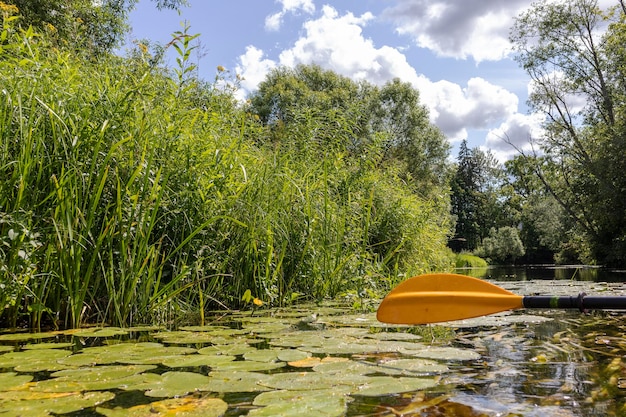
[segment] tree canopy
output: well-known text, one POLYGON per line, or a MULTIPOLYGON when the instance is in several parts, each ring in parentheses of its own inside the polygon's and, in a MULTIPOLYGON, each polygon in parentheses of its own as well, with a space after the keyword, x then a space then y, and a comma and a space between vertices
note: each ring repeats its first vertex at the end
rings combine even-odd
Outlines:
POLYGON ((545 114, 544 135, 533 139, 537 158, 529 159, 542 183, 575 224, 572 236, 578 242, 587 242, 578 250, 582 261, 610 264, 624 264, 626 260, 626 186, 624 150, 626 145, 626 98, 624 81, 626 76, 625 8, 624 2, 609 11, 602 11, 595 0, 578 0, 574 1, 540 1, 518 17, 510 35, 516 51, 516 59, 532 78, 532 91, 528 102, 532 109, 545 114))

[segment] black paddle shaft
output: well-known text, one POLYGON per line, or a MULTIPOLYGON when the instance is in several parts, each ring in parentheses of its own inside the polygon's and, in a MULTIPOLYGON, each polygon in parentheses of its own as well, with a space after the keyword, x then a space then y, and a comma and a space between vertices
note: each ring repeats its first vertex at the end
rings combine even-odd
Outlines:
POLYGON ((598 310, 609 309, 626 310, 626 296, 609 296, 605 297, 591 296, 586 296, 583 292, 577 296, 523 296, 523 304, 525 308, 552 308, 577 309, 581 311, 590 310, 598 310))

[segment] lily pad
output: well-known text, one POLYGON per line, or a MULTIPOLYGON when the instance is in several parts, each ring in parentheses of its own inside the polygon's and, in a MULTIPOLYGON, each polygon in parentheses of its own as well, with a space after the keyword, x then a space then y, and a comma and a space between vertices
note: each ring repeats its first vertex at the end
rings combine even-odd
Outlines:
POLYGON ((111 364, 115 363, 136 364, 159 364, 176 356, 194 353, 197 351, 193 348, 172 346, 165 346, 159 343, 147 342, 141 343, 122 343, 111 345, 85 348, 79 353, 59 361, 61 364, 76 366, 88 366, 98 364, 111 364))
POLYGON ((234 361, 237 357, 229 355, 202 355, 195 354, 191 355, 181 355, 167 359, 161 362, 164 365, 171 368, 190 367, 206 366, 213 367, 217 367, 234 361))
POLYGON ((114 398, 114 394, 110 392, 95 392, 81 393, 77 392, 59 393, 47 393, 23 391, 11 391, 9 392, 4 392, 0 398, 0 414, 4 417, 41 416, 48 416, 52 413, 57 414, 62 414, 75 412, 101 404, 114 398))
POLYGON ((54 371, 67 368, 66 366, 59 363, 59 360, 72 354, 72 351, 57 349, 48 349, 44 350, 27 350, 7 353, 0 356, 0 368, 12 368, 19 372, 27 372, 54 371))
POLYGON ((106 328, 101 328, 87 329, 83 330, 73 333, 74 336, 81 337, 111 337, 121 335, 127 335, 128 331, 127 330, 115 327, 104 327, 106 328))
POLYGON ((105 390, 117 388, 121 388, 146 382, 152 379, 151 375, 156 374, 141 374, 145 371, 157 368, 152 365, 141 365, 127 366, 115 365, 113 366, 99 366, 95 367, 74 369, 60 371, 50 374, 53 378, 36 382, 32 388, 33 391, 50 392, 64 392, 105 390))
POLYGON ((183 396, 187 394, 199 391, 209 391, 208 384, 210 380, 208 376, 190 372, 167 372, 161 375, 161 381, 156 385, 146 391, 144 395, 152 397, 166 397, 183 396))
POLYGON ((70 348, 75 346, 75 344, 70 342, 41 342, 43 343, 29 344, 24 344, 21 348, 25 350, 44 349, 61 349, 70 348))
POLYGON ((7 391, 19 388, 32 380, 34 376, 28 375, 17 375, 17 373, 11 372, 6 373, 0 373, 0 391, 7 391))
POLYGON ((221 371, 247 371, 251 372, 262 371, 267 371, 277 369, 285 366, 286 364, 283 362, 260 362, 256 361, 247 360, 243 361, 236 361, 220 364, 215 366, 215 369, 221 371))
POLYGON ((389 375, 402 375, 409 376, 424 375, 436 373, 443 373, 449 370, 447 366, 436 362, 424 359, 398 359, 396 360, 390 360, 378 365, 377 368, 379 372, 389 375))
POLYGON ((101 407, 96 408, 97 412, 108 417, 167 417, 171 416, 182 417, 218 417, 224 415, 228 408, 228 404, 219 398, 214 398, 204 397, 202 398, 188 397, 183 398, 169 399, 136 406, 129 408, 121 408, 109 409, 101 407))
POLYGON ((209 375, 210 381, 206 386, 210 391, 223 393, 244 392, 256 392, 267 391, 271 389, 261 384, 270 376, 268 375, 255 372, 235 371, 212 371, 209 375))
POLYGON ((348 375, 327 374, 315 372, 291 372, 287 373, 277 373, 270 375, 260 383, 270 388, 285 390, 292 390, 296 391, 307 390, 331 389, 341 392, 349 392, 351 388, 358 385, 360 376, 348 375))
POLYGON ((460 361, 475 360, 480 359, 481 355, 473 350, 467 349, 462 349, 450 347, 428 347, 416 350, 408 349, 400 350, 403 354, 416 357, 441 360, 460 361))
POLYGON ((200 349, 196 352, 203 355, 242 355, 250 351, 251 347, 246 343, 236 343, 238 344, 226 345, 218 345, 208 346, 200 349))
POLYGON ((14 347, 12 346, 0 346, 0 353, 10 352, 14 350, 14 347))
POLYGON ((60 332, 44 332, 40 333, 18 333, 4 334, 0 335, 0 341, 16 342, 20 342, 30 340, 36 340, 54 338, 58 336, 60 332))
POLYGON ((330 390, 306 391, 292 391, 283 390, 279 391, 272 391, 259 394, 255 399, 253 405, 264 407, 251 410, 247 415, 251 417, 269 416, 267 417, 280 416, 287 417, 291 416, 296 417, 312 415, 326 417, 337 417, 344 416, 351 398, 346 395, 330 390))
POLYGON ((398 378, 387 376, 378 376, 376 377, 367 377, 363 382, 356 390, 352 392, 353 395, 370 396, 379 396, 388 395, 427 389, 435 386, 436 383, 434 379, 421 378, 403 377, 398 378))

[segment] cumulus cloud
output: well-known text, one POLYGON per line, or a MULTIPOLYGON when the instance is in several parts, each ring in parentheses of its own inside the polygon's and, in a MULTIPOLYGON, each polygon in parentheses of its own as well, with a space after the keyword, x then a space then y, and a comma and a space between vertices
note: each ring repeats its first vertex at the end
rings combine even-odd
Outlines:
POLYGON ((303 10, 305 13, 312 14, 315 10, 315 6, 312 0, 279 0, 278 2, 282 4, 282 10, 266 17, 265 22, 265 29, 271 31, 276 31, 280 29, 284 16, 288 13, 297 13, 303 10))
POLYGON ((471 0, 457 1, 435 0, 396 0, 396 5, 385 10, 384 16, 394 22, 398 33, 410 36, 418 46, 429 49, 441 56, 463 59, 470 57, 477 62, 489 60, 499 60, 507 56, 510 51, 508 36, 514 17, 531 4, 531 0, 471 0))
POLYGON ((536 139, 542 135, 542 125, 545 119, 542 115, 538 114, 525 115, 518 113, 514 113, 509 116, 498 128, 492 129, 487 134, 484 148, 490 149, 499 160, 503 161, 515 155, 519 150, 528 152, 531 148, 531 139, 536 139))
POLYGON ((457 84, 444 80, 433 83, 427 80, 420 80, 416 86, 420 91, 423 102, 431 109, 431 119, 452 141, 461 140, 467 138, 467 129, 486 129, 495 123, 510 116, 518 110, 518 97, 502 87, 492 84, 481 78, 476 77, 469 80, 464 88, 457 84))
POLYGON ((315 64, 356 80, 365 80, 374 84, 381 85, 395 78, 412 83, 420 92, 421 102, 429 108, 431 119, 452 142, 467 138, 469 129, 481 129, 486 131, 504 120, 508 120, 516 114, 519 100, 516 95, 504 88, 477 77, 469 79, 465 86, 443 80, 435 82, 416 72, 399 49, 388 46, 377 47, 372 40, 364 37, 363 28, 375 18, 370 12, 357 16, 351 13, 341 14, 331 6, 324 6, 319 16, 304 23, 301 37, 288 49, 281 52, 277 61, 269 60, 260 49, 250 46, 240 58, 237 70, 245 79, 241 86, 252 92, 271 69, 279 65, 293 67, 299 64, 315 64))

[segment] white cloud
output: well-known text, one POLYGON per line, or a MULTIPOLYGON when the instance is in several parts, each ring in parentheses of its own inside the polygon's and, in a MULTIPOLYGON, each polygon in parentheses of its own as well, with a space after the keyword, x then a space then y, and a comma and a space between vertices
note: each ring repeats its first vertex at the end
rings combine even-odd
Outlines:
POLYGON ((503 59, 510 51, 508 35, 514 17, 531 4, 531 0, 472 0, 456 1, 434 0, 396 0, 396 5, 385 10, 384 15, 395 23, 397 32, 412 37, 418 46, 434 51, 437 55, 462 59, 470 57, 477 62, 503 59))
POLYGON ((271 70, 277 66, 276 62, 269 59, 264 58, 265 55, 263 51, 253 46, 248 46, 245 53, 239 57, 239 65, 236 66, 236 73, 242 77, 241 86, 243 90, 240 95, 245 95, 247 92, 255 90, 259 84, 263 81, 266 76, 271 70))
POLYGON ((249 91, 253 91, 271 69, 279 65, 294 67, 299 64, 315 64, 356 80, 365 80, 374 84, 381 85, 395 78, 412 83, 420 92, 421 102, 429 108, 432 122, 438 126, 451 141, 467 138, 469 129, 487 130, 502 123, 518 111, 518 97, 506 89, 477 77, 469 79, 464 87, 448 81, 433 82, 415 70, 408 62, 405 55, 397 49, 389 46, 377 47, 372 40, 364 37, 362 28, 375 18, 370 12, 357 17, 351 13, 340 15, 332 6, 324 6, 319 16, 304 23, 302 36, 288 49, 281 52, 277 61, 267 59, 262 51, 252 46, 248 47, 245 54, 240 57, 237 70, 245 79, 242 86, 249 91))
POLYGON ((500 161, 508 160, 520 150, 527 152, 531 149, 531 145, 530 140, 539 138, 542 134, 542 124, 545 118, 539 114, 526 115, 518 113, 514 113, 509 116, 499 127, 491 130, 487 134, 484 147, 491 150, 500 161))
POLYGON ((315 10, 315 6, 312 0, 278 0, 278 2, 282 4, 282 10, 266 17, 265 22, 265 29, 271 31, 276 31, 280 29, 284 16, 288 13, 292 13, 296 14, 300 11, 304 11, 305 13, 312 14, 315 10))
POLYGON ((465 88, 445 80, 433 83, 423 79, 418 82, 416 86, 420 91, 423 103, 431 109, 431 120, 453 141, 467 138, 467 129, 487 129, 495 123, 508 117, 516 112, 518 107, 518 97, 514 94, 503 88, 493 84, 481 78, 470 78, 465 88))

